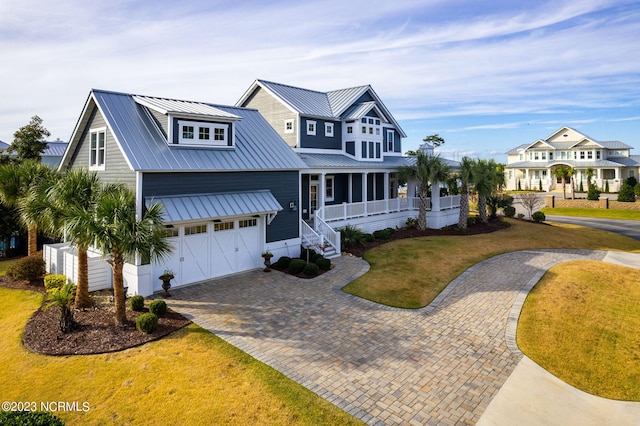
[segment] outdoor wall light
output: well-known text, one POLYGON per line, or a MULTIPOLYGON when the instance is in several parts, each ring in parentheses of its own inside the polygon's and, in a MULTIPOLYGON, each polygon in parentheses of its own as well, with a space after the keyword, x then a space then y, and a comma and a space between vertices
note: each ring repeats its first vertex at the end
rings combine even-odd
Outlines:
POLYGON ((291 203, 290 201, 289 207, 291 211, 297 211, 297 206, 295 202, 296 201, 292 201, 291 203))

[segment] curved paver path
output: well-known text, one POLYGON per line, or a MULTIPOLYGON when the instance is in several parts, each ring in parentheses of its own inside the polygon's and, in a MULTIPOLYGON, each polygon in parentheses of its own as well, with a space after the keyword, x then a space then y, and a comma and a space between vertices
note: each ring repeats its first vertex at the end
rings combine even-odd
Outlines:
POLYGON ((419 310, 405 310, 383 306, 342 293, 340 288, 369 269, 367 263, 357 258, 342 257, 334 260, 337 268, 313 280, 302 280, 276 272, 268 273, 256 271, 174 290, 171 306, 192 319, 196 323, 269 365, 338 406, 371 424, 475 424, 523 357, 508 335, 514 332, 512 307, 550 266, 563 261, 583 259, 603 260, 608 253, 576 250, 537 250, 511 253, 494 257, 472 267, 455 280, 428 306, 419 310))

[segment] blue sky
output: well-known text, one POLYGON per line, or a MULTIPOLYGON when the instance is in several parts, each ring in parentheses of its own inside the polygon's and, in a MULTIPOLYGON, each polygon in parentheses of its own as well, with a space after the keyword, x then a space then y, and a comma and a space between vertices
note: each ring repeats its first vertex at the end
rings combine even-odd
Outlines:
POLYGON ((15 131, 38 113, 54 138, 68 140, 91 88, 228 104, 234 104, 256 78, 324 91, 371 83, 408 135, 403 150, 415 149, 423 137, 437 132, 447 141, 440 151, 445 157, 478 156, 506 162, 505 150, 546 137, 565 124, 600 140, 619 140, 637 148, 631 153, 640 154, 640 4, 637 0, 561 0, 532 2, 499 0, 359 1, 208 1, 117 1, 0 1, 0 94, 0 140, 11 143, 15 131))

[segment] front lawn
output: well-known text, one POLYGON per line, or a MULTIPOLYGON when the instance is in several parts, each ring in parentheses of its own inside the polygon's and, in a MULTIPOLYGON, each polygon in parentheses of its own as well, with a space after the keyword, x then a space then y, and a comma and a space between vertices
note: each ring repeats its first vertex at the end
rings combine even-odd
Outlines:
POLYGON ((534 361, 557 377, 577 388, 595 395, 612 399, 640 401, 640 285, 640 270, 593 261, 576 261, 561 264, 551 268, 529 294, 523 307, 517 328, 517 343, 521 350, 534 361))
POLYGON ((71 424, 162 425, 169 424, 209 425, 214 424, 265 424, 274 425, 363 424, 356 419, 285 376, 201 328, 192 324, 161 340, 117 353, 97 355, 53 357, 30 353, 21 343, 21 336, 28 319, 40 305, 44 295, 28 291, 0 288, 0 393, 4 401, 77 402, 81 410, 83 401, 89 403, 89 411, 59 411, 54 414, 71 424))
POLYGON ((386 305, 404 308, 419 308, 427 305, 454 279, 471 266, 493 256, 508 252, 529 249, 552 248, 640 251, 640 241, 605 231, 573 225, 556 224, 558 225, 537 224, 516 220, 508 220, 511 225, 508 229, 488 234, 465 236, 443 236, 425 237, 393 241, 367 251, 363 257, 372 265, 370 271, 343 288, 345 292, 386 305))
POLYGON ((4 260, 0 261, 0 276, 2 276, 6 275, 7 270, 21 258, 13 258, 15 259, 4 260))
POLYGON ((541 211, 547 215, 571 216, 582 217, 616 219, 627 220, 640 220, 640 210, 621 210, 609 209, 587 208, 543 208, 541 211))

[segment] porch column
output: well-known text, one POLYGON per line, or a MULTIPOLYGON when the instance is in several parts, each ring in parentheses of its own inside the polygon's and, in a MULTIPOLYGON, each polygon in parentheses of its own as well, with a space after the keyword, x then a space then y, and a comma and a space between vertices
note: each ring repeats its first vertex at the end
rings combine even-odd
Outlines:
POLYGON ((318 197, 318 204, 320 209, 321 207, 322 211, 322 219, 326 218, 325 217, 324 206, 325 208, 325 200, 326 188, 325 190, 326 182, 326 173, 322 172, 320 176, 318 192, 319 192, 318 197))
POLYGON ((368 172, 364 172, 362 175, 362 198, 364 205, 364 215, 367 216, 367 203, 368 199, 367 192, 367 188, 368 172))
POLYGON ((384 191, 385 209, 385 213, 389 213, 389 177, 390 173, 388 172, 384 172, 384 191))
POLYGON ((352 173, 349 173, 348 178, 348 202, 349 204, 353 203, 353 186, 352 173))
POLYGON ((531 189, 531 182, 530 171, 529 169, 525 169, 525 176, 526 176, 525 180, 526 184, 524 189, 531 189))
POLYGON ((440 211, 440 182, 431 182, 431 210, 432 212, 436 211, 440 211))

